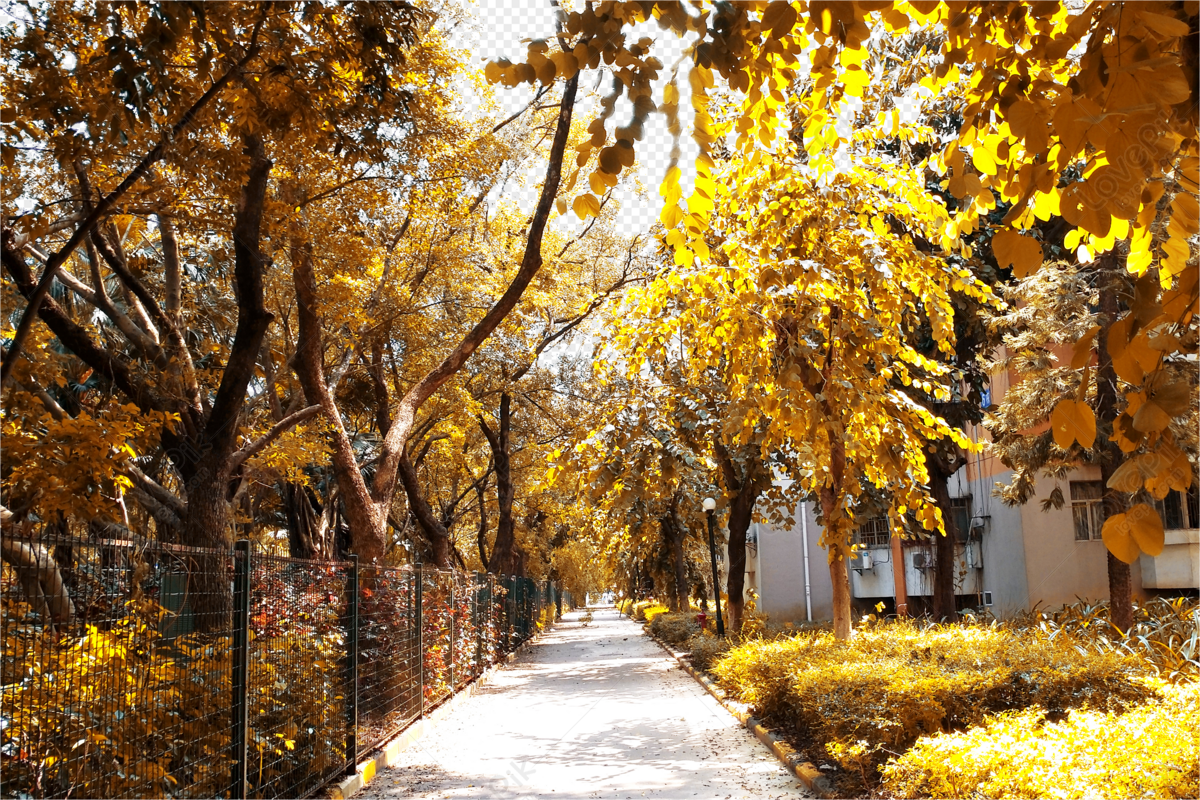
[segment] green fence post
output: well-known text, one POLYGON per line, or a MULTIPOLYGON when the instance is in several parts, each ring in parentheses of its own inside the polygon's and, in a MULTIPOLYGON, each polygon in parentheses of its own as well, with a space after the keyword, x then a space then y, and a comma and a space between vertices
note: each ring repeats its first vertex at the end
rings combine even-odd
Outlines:
POLYGON ((244 800, 247 795, 248 772, 247 768, 249 607, 252 546, 250 540, 240 540, 235 543, 234 564, 234 604, 231 662, 232 701, 231 705, 232 725, 231 745, 233 761, 229 797, 233 800, 244 800))
POLYGON ((424 642, 423 630, 424 626, 423 611, 423 586, 424 582, 422 565, 418 563, 413 571, 416 582, 415 603, 415 623, 417 627, 418 685, 419 716, 423 716, 425 704, 424 695, 424 642))
POLYGON ((357 762, 358 690, 358 664, 359 648, 358 644, 359 622, 359 557, 355 554, 351 554, 347 590, 348 595, 347 616, 347 678, 348 682, 347 705, 347 733, 346 746, 348 762, 347 767, 347 774, 354 774, 357 762))

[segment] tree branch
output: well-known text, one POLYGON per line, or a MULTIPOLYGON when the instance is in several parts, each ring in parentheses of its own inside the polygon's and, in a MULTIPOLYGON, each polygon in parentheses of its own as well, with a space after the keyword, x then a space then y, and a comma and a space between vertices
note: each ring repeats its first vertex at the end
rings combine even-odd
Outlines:
POLYGON ((257 439, 235 452, 231 458, 231 470, 234 471, 246 461, 264 450, 280 436, 292 428, 318 415, 322 408, 319 404, 314 404, 295 412, 281 419, 264 434, 257 439))
POLYGON ((11 375, 15 360, 21 353, 33 322, 61 266, 121 197, 132 187, 153 164, 162 159, 166 152, 166 146, 187 129, 199 113, 258 52, 258 46, 255 42, 243 58, 227 72, 192 106, 122 182, 115 190, 104 197, 79 225, 64 246, 52 255, 36 287, 27 297, 27 306, 19 323, 9 351, 9 356, 0 367, 0 388, 6 383, 11 375))
POLYGON ((268 177, 273 164, 266 156, 261 139, 257 136, 246 136, 245 147, 250 159, 250 167, 237 210, 233 232, 235 263, 235 282, 238 307, 238 321, 233 344, 202 435, 204 443, 212 447, 215 454, 231 454, 235 446, 237 430, 236 420, 244 403, 247 388, 254 372, 267 328, 274 317, 264 306, 264 286, 265 260, 259 249, 260 234, 268 177))
POLYGON ((521 266, 505 293, 440 364, 412 387, 400 403, 392 426, 384 440, 380 460, 372 487, 372 497, 376 503, 385 502, 394 491, 399 463, 416 412, 424 402, 459 370, 475 350, 490 336, 516 305, 525 289, 544 263, 541 253, 543 234, 560 185, 562 163, 571 123, 579 76, 577 72, 565 85, 546 175, 537 207, 533 216, 521 266))

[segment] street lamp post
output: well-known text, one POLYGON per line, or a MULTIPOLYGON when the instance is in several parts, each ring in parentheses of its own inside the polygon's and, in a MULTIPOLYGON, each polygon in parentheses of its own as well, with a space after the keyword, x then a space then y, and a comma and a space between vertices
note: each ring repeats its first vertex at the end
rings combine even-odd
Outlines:
POLYGON ((718 636, 724 637, 725 633, 720 601, 720 591, 719 576, 717 565, 714 529, 714 513, 716 506, 716 501, 711 497, 705 497, 702 504, 706 513, 714 593, 716 608, 716 623, 718 636))

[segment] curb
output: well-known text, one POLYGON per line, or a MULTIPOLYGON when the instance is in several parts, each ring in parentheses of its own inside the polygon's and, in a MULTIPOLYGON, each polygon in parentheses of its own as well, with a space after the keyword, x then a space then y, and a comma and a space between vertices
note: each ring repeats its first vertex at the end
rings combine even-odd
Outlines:
POLYGON ((378 773, 398 763, 401 754, 422 738, 434 725, 476 692, 498 671, 511 662, 542 635, 540 631, 496 663, 489 667, 455 693, 444 699, 430 711, 415 720, 389 740, 376 748, 372 756, 356 764, 355 773, 326 788, 325 793, 330 800, 347 800, 370 783, 378 773))
POLYGON ((674 658, 681 668, 698 682, 714 699, 751 732, 755 735, 798 780, 821 798, 833 798, 837 796, 833 784, 812 763, 807 761, 777 734, 763 726, 760 721, 749 713, 748 707, 727 697, 726 693, 709 678, 686 661, 683 653, 678 652, 646 630, 646 635, 674 658))

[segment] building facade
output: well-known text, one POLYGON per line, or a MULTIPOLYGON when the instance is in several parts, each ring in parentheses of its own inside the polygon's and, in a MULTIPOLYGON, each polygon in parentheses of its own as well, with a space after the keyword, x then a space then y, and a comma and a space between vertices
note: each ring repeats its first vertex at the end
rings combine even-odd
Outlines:
MULTIPOLYGON (((995 494, 996 485, 1010 483, 1012 474, 993 454, 976 454, 952 477, 949 487, 959 534, 956 544, 955 589, 959 608, 984 609, 1002 619, 1036 607, 1052 608, 1082 600, 1108 599, 1107 550, 1101 538, 1102 517, 1100 469, 1089 465, 1072 470, 1065 479, 1039 478, 1034 496, 1024 506, 1006 506, 995 494), (1043 502, 1056 490, 1063 496, 1062 507, 1043 510, 1043 502)), ((750 532, 755 545, 748 553, 748 590, 752 579, 759 607, 778 622, 830 619, 833 615, 827 553, 818 543, 821 533, 811 502, 801 504, 790 527, 778 528, 756 523, 750 532)), ((1200 587, 1200 488, 1195 480, 1188 493, 1173 492, 1157 504, 1165 529, 1165 548, 1159 557, 1142 556, 1130 567, 1134 598, 1195 593, 1200 587)), ((856 608, 866 612, 881 602, 889 613, 895 610, 893 569, 888 519, 861 519, 855 537, 861 554, 849 563, 851 593, 856 608)), ((910 614, 929 609, 933 586, 933 544, 927 540, 903 545, 903 558, 910 614)), ((982 439, 985 430, 970 431, 982 439)))

